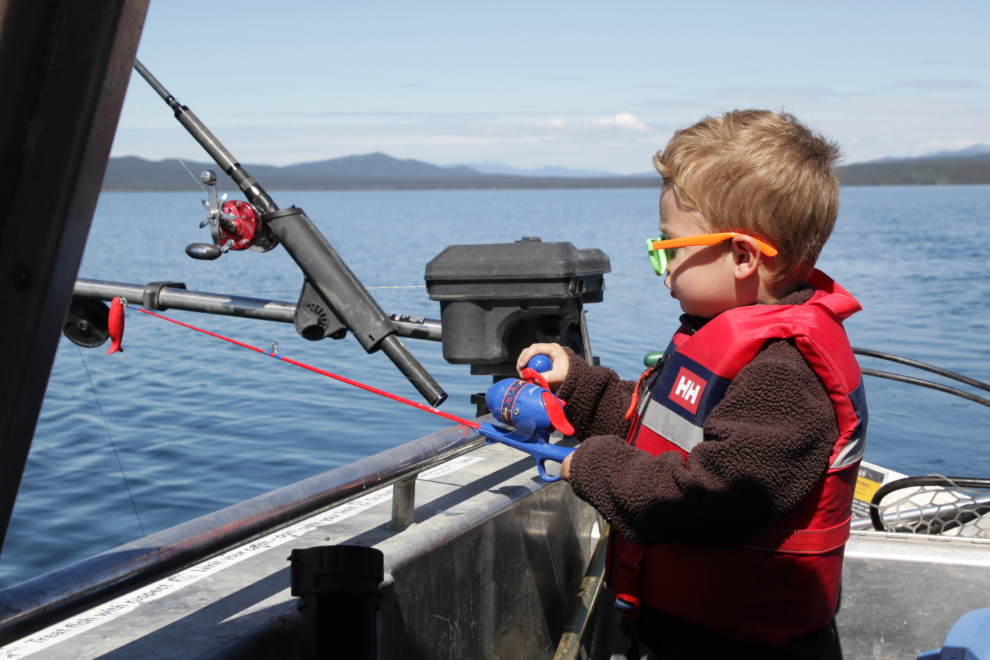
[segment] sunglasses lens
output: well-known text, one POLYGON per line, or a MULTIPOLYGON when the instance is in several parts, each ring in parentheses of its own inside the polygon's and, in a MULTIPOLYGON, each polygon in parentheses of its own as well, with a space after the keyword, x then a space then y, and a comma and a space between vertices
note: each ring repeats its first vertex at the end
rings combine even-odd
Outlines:
POLYGON ((662 240, 664 238, 662 237, 651 239, 647 239, 647 245, 650 259, 655 272, 658 276, 663 276, 667 267, 668 255, 666 250, 657 250, 653 249, 653 242, 662 240))

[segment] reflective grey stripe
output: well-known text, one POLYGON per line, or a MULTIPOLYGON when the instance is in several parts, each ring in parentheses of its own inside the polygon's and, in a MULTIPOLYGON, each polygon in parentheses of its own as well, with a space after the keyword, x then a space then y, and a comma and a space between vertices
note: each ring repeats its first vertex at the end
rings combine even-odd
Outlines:
POLYGON ((652 399, 651 391, 648 389, 643 393, 645 394, 638 403, 636 414, 641 417, 643 416, 645 411, 646 407, 652 399))
POLYGON ((703 441, 703 429, 686 420, 651 398, 642 417, 643 425, 677 446, 686 452, 690 452, 693 448, 703 441))
POLYGON ((834 469, 843 468, 851 465, 862 458, 865 452, 866 433, 857 428, 853 435, 830 466, 830 469, 834 469))

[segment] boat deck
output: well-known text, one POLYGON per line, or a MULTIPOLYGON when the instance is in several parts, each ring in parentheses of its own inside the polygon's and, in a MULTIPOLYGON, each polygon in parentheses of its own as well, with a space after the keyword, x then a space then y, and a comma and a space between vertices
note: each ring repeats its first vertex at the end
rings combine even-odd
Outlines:
POLYGON ((547 484, 538 479, 532 459, 504 446, 487 446, 422 473, 417 481, 415 523, 402 532, 390 529, 392 488, 386 488, 321 513, 84 612, 1 649, 0 658, 85 659, 284 657, 294 655, 299 619, 290 590, 290 550, 330 544, 373 545, 385 554, 384 608, 379 616, 379 646, 381 657, 443 657, 500 657, 552 657, 593 548, 596 513, 575 498, 565 483, 547 484))
MULTIPOLYGON (((378 620, 379 658, 552 658, 597 538, 598 515, 576 498, 566 483, 546 484, 538 478, 532 459, 508 447, 484 446, 420 474, 416 489, 415 523, 401 531, 392 528, 392 489, 387 487, 297 521, 277 531, 68 618, 55 625, 0 649, 0 658, 66 659, 221 658, 282 658, 299 656, 300 618, 289 590, 291 549, 334 544, 368 545, 380 549, 385 555, 384 601, 378 620)), ((968 611, 990 605, 990 540, 854 531, 846 548, 841 607, 837 618, 843 659, 915 658, 918 653, 938 647, 955 621, 968 611)), ((606 592, 598 610, 605 619, 592 622, 594 657, 609 658, 624 642, 615 639, 612 606, 606 592)))
POLYGON ((845 552, 841 603, 837 621, 844 660, 914 659, 919 653, 939 648, 951 628, 962 615, 972 610, 990 606, 990 539, 853 531, 845 552))

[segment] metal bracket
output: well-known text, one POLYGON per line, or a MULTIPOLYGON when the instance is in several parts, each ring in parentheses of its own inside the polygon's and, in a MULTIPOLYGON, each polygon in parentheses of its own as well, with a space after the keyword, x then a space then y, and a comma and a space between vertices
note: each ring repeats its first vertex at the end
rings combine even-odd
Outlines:
POLYGON ((294 320, 296 331, 303 337, 309 340, 318 340, 328 337, 335 339, 343 339, 347 332, 347 327, 338 317, 333 309, 319 292, 310 278, 306 277, 297 303, 294 320))
POLYGON ((186 284, 177 282, 164 281, 162 282, 153 282, 146 285, 143 291, 143 297, 142 306, 150 310, 163 311, 168 308, 160 303, 160 295, 163 288, 186 289, 186 284))

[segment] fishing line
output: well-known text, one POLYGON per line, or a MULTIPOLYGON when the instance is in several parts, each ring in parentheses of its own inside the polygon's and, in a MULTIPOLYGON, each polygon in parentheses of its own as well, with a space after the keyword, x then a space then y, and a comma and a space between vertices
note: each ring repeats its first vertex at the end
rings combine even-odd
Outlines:
POLYGON ((91 386, 92 391, 102 418, 115 456, 136 517, 142 533, 142 537, 147 536, 138 512, 135 501, 121 463, 117 449, 113 440, 100 402, 96 392, 94 384, 82 353, 81 349, 78 345, 79 354, 91 386))
MULTIPOLYGON (((297 289, 285 290, 263 290, 241 291, 221 291, 216 293, 227 295, 254 294, 261 293, 294 293, 298 291, 298 287, 297 289)), ((395 286, 387 286, 363 287, 367 290, 377 289, 401 289, 422 288, 426 288, 426 285, 397 285, 395 286)))
MULTIPOLYGON (((202 333, 228 342, 264 355, 272 357, 309 371, 313 372, 393 400, 442 417, 476 430, 480 429, 480 424, 439 410, 431 407, 356 381, 281 355, 277 351, 277 342, 272 342, 272 349, 267 351, 216 333, 157 314, 139 307, 132 307, 137 311, 202 333)), ((124 306, 131 307, 126 302, 124 306)))
POLYGON ((255 294, 260 293, 293 293, 298 292, 298 288, 294 289, 288 290, 262 290, 240 291, 220 291, 216 293, 226 295, 255 294))
MULTIPOLYGON (((261 337, 257 335, 254 335, 253 339, 259 342, 263 345, 278 346, 278 339, 271 337, 261 337)), ((404 375, 407 381, 425 382, 429 382, 428 380, 405 375, 404 375)), ((270 356, 271 350, 267 351, 261 351, 266 355, 270 356)), ((199 331, 206 332, 194 326, 188 326, 199 331)), ((280 359, 285 358, 280 353, 276 356, 280 359)), ((167 320, 173 320, 166 317, 161 317, 167 320)), ((217 335, 218 337, 227 339, 221 335, 217 335)), ((145 311, 142 309, 138 309, 138 311, 145 311)))
POLYGON ((367 287, 363 287, 367 290, 378 289, 400 289, 423 288, 427 287, 424 285, 405 285, 401 286, 385 286, 367 287))
MULTIPOLYGON (((208 194, 208 190, 203 185, 199 178, 194 175, 185 164, 180 157, 176 155, 175 157, 203 191, 203 192, 208 194)), ((172 147, 157 130, 157 129, 147 118, 141 110, 139 106, 135 106, 139 112, 148 124, 163 142, 163 144, 171 150, 172 147)))

